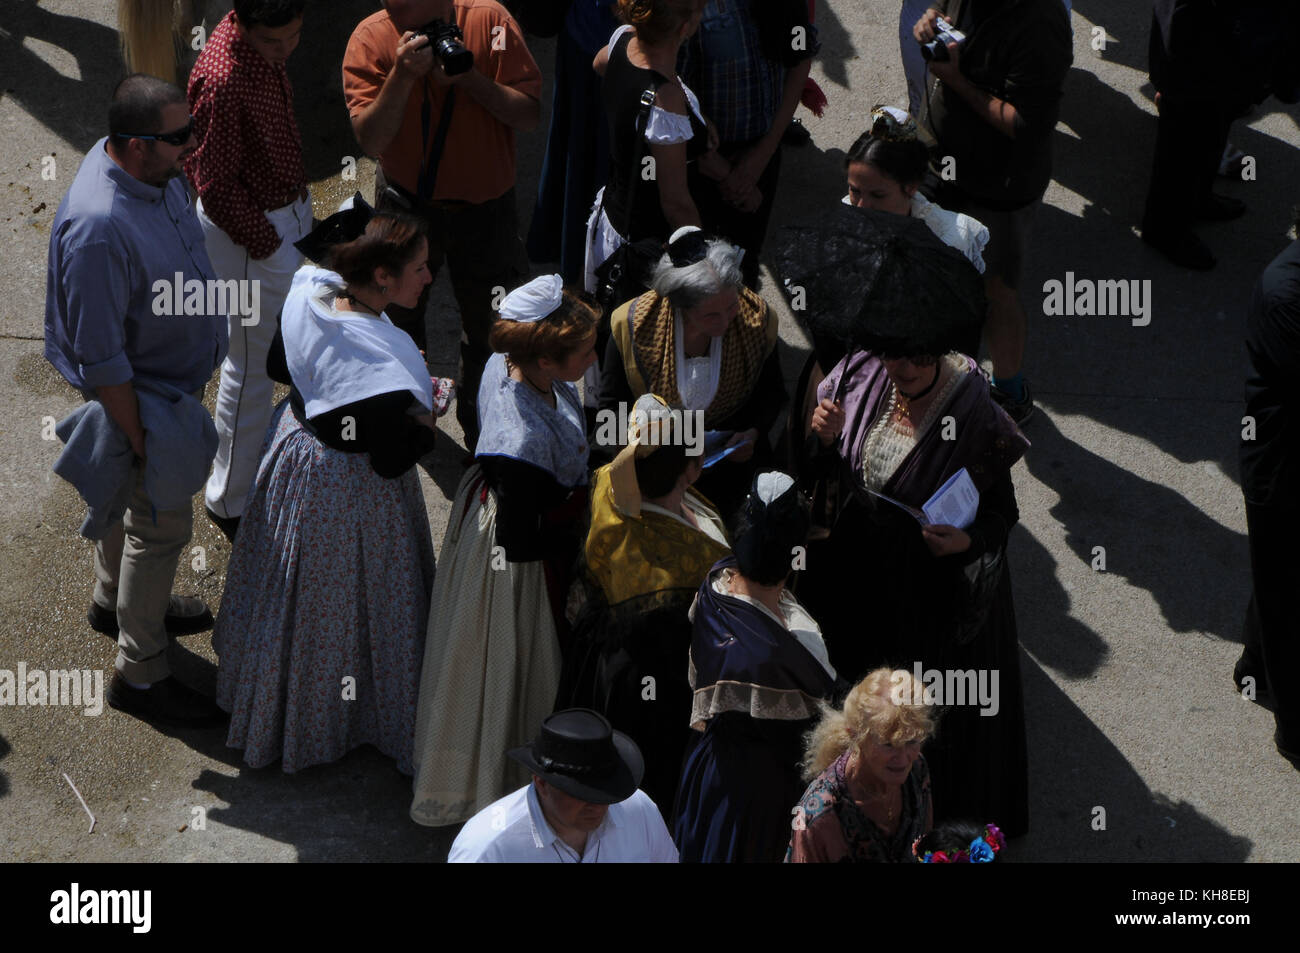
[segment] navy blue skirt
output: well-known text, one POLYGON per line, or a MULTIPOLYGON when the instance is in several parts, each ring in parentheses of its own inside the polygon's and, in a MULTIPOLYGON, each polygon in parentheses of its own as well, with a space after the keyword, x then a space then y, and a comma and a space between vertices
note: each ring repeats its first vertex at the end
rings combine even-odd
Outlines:
POLYGON ((782 862, 789 845, 793 813, 807 787, 798 770, 803 751, 803 735, 814 725, 812 720, 786 721, 753 718, 738 712, 725 712, 711 719, 702 734, 697 733, 685 759, 674 812, 673 834, 682 862, 782 862))

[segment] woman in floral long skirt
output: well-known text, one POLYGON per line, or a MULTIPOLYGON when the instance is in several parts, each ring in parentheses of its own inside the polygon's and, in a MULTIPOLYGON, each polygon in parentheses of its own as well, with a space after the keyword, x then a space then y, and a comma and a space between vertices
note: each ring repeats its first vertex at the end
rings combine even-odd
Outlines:
POLYGON ((280 759, 286 773, 332 761, 367 742, 395 760, 399 770, 410 775, 417 691, 434 569, 434 553, 422 494, 412 466, 434 446, 433 385, 416 344, 382 313, 389 304, 413 305, 429 281, 426 240, 415 220, 376 213, 358 238, 331 249, 330 270, 307 266, 298 271, 282 312, 282 327, 267 368, 293 390, 273 416, 253 496, 236 536, 213 642, 219 658, 217 703, 231 715, 227 745, 243 749, 246 763, 259 768, 280 759))

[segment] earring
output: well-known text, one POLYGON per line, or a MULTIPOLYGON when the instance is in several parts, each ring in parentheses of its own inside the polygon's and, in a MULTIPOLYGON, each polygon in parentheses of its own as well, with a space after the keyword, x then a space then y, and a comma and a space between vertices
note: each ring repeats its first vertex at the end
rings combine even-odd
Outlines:
POLYGON ((380 285, 380 290, 382 294, 386 294, 387 292, 387 286, 385 285, 380 285))

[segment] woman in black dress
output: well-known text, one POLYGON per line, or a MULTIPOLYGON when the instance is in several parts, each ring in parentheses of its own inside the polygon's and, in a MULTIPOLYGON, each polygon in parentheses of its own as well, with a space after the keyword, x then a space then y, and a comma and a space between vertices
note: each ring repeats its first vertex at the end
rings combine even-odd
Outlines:
POLYGON ((691 624, 688 614, 700 585, 714 564, 731 552, 724 525, 710 504, 691 488, 701 473, 701 457, 689 455, 681 431, 681 418, 652 394, 637 400, 625 447, 613 464, 597 470, 593 478, 590 525, 583 553, 581 580, 585 599, 573 626, 557 707, 587 707, 601 712, 637 743, 645 758, 645 774, 640 787, 669 819, 689 732, 687 720, 692 690, 687 677, 691 624))
MULTIPOLYGON (((623 23, 592 64, 603 77, 603 94, 609 127, 610 161, 606 187, 601 192, 588 225, 587 258, 587 290, 599 291, 596 270, 623 244, 646 240, 662 244, 674 230, 686 225, 701 226, 701 217, 691 193, 691 181, 700 174, 720 181, 730 174, 730 164, 716 152, 717 142, 693 92, 677 77, 676 66, 682 45, 698 28, 704 5, 703 0, 618 0, 615 11, 623 23)), ((755 188, 745 202, 756 208, 761 197, 755 188)), ((632 292, 624 290, 615 300, 624 300, 632 292)))
POLYGON ((1025 731, 1015 614, 1005 555, 1009 534, 1019 517, 1009 470, 1029 446, 1012 421, 994 402, 974 360, 959 354, 878 355, 857 350, 829 370, 810 424, 817 453, 807 461, 805 477, 819 479, 821 506, 816 514, 830 535, 809 544, 807 572, 800 581, 799 595, 822 626, 833 664, 845 679, 856 679, 879 665, 946 673, 970 672, 987 693, 987 704, 967 693, 950 706, 941 731, 925 753, 933 776, 936 819, 973 818, 995 821, 1010 837, 1025 833, 1028 824, 1025 731), (905 509, 920 510, 940 487, 964 469, 979 497, 973 518, 961 526, 938 524, 905 509))
POLYGON ((797 548, 803 544, 809 527, 808 505, 788 475, 773 471, 759 475, 744 507, 735 535, 735 557, 719 561, 701 586, 692 613, 690 681, 694 692, 690 713, 694 737, 683 766, 672 828, 682 862, 779 862, 787 850, 793 809, 804 787, 800 772, 804 734, 815 724, 820 702, 831 694, 836 679, 816 624, 786 588, 797 548))

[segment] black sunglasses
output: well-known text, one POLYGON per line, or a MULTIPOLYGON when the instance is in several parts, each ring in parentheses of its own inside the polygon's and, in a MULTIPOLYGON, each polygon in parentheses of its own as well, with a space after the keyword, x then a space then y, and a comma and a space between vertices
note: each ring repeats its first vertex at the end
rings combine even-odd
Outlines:
POLYGON ((193 116, 189 116, 189 121, 185 126, 176 131, 151 135, 118 133, 116 137, 128 139, 155 140, 176 146, 184 145, 191 138, 193 127, 193 116))

